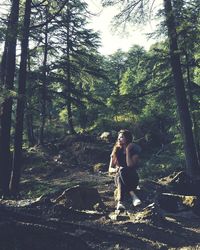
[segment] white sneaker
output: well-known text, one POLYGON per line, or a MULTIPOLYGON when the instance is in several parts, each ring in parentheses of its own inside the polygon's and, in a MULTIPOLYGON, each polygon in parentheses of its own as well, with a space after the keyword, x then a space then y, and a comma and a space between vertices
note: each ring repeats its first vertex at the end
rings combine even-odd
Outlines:
POLYGON ((132 203, 134 207, 138 206, 142 203, 140 199, 136 196, 135 196, 132 201, 132 203))
POLYGON ((122 204, 123 203, 119 201, 117 204, 117 205, 116 209, 119 210, 125 210, 125 206, 122 204))

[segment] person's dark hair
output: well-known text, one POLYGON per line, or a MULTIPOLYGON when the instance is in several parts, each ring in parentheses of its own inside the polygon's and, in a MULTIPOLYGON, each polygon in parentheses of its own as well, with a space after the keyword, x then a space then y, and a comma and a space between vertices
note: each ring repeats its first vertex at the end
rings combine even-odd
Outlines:
POLYGON ((119 134, 123 134, 124 138, 125 137, 127 144, 131 143, 133 138, 132 134, 129 130, 123 129, 125 130, 121 130, 118 132, 118 136, 119 134))
MULTIPOLYGON (((126 142, 127 144, 131 143, 133 138, 133 137, 130 131, 126 129, 122 129, 124 130, 120 130, 118 133, 118 135, 121 134, 123 134, 124 138, 125 136, 126 142)), ((117 163, 117 151, 121 149, 121 147, 118 142, 118 140, 117 140, 113 148, 112 154, 114 162, 115 162, 116 165, 117 163)))

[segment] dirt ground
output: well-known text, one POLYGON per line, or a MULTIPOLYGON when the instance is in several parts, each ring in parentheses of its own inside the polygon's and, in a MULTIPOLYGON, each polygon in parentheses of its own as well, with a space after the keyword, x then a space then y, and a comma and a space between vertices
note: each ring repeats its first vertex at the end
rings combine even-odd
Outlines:
MULTIPOLYGON (((159 206, 158 196, 163 193, 170 192, 167 186, 162 181, 142 180, 137 191, 138 195, 142 199, 142 204, 136 208, 132 207, 129 196, 126 203, 127 211, 119 213, 115 211, 116 203, 114 199, 114 185, 113 176, 109 176, 107 172, 103 171, 93 171, 95 163, 84 158, 85 164, 81 165, 79 159, 69 153, 70 157, 76 159, 73 163, 69 161, 64 150, 59 148, 54 154, 49 154, 44 152, 38 157, 33 149, 31 159, 25 159, 27 164, 24 170, 21 183, 22 191, 20 200, 1 200, 0 205, 0 217, 4 222, 8 217, 10 221, 19 223, 30 223, 36 225, 42 225, 48 228, 52 228, 56 231, 63 232, 75 236, 87 245, 88 249, 136 249, 140 250, 145 249, 200 249, 200 217, 191 209, 183 209, 177 212, 172 212, 165 210, 159 206), (103 206, 104 207, 94 207, 94 209, 85 209, 79 210, 72 207, 68 207, 55 200, 63 191, 75 186, 83 190, 89 188, 98 190, 103 206), (39 166, 42 161, 44 164, 39 166)), ((59 247, 53 249, 86 249, 72 243, 72 248, 59 247)), ((10 248, 4 246, 1 250, 24 249, 23 247, 15 248, 10 248)), ((52 249, 44 246, 41 248, 37 246, 29 249, 52 249)), ((109 152, 110 146, 105 151, 105 155, 109 152)), ((106 155, 105 159, 102 163, 107 164, 106 155)), ((0 231, 4 230, 0 225, 0 231)))

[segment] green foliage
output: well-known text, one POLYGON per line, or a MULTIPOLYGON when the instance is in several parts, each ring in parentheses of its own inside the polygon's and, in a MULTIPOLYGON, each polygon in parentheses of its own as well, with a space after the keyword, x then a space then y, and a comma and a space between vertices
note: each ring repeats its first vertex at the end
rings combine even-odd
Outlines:
POLYGON ((0 105, 2 105, 6 99, 11 98, 16 98, 17 96, 17 95, 16 91, 12 90, 8 90, 3 87, 0 86, 0 105))
POLYGON ((131 131, 133 129, 131 129, 133 125, 133 121, 131 118, 130 119, 126 113, 126 117, 124 120, 124 117, 119 117, 117 116, 113 118, 102 118, 97 120, 89 130, 90 131, 101 133, 105 131, 118 131, 122 129, 127 129, 128 127, 131 131))
MULTIPOLYGON (((86 132, 99 133, 106 131, 117 131, 123 128, 128 128, 133 132, 136 139, 144 138, 145 150, 149 151, 145 159, 146 165, 142 174, 147 175, 151 165, 152 172, 158 171, 160 176, 165 171, 172 171, 174 165, 183 165, 183 144, 175 99, 173 80, 170 63, 168 40, 164 37, 162 41, 156 43, 147 51, 139 45, 134 45, 126 52, 119 50, 109 56, 100 55, 98 51, 101 42, 99 33, 89 29, 90 15, 86 1, 82 0, 69 0, 67 4, 63 1, 43 1, 35 0, 32 7, 31 32, 29 40, 28 77, 27 85, 25 130, 24 137, 26 146, 30 136, 28 133, 30 126, 37 143, 42 119, 43 98, 45 97, 46 105, 46 119, 45 136, 46 142, 62 137, 69 132, 67 105, 70 101, 75 131, 82 133, 86 132), (167 151, 158 157, 149 160, 156 150, 159 150, 162 145, 167 145, 167 151), (46 66, 44 64, 45 38, 47 32, 47 47, 48 53, 46 66), (45 95, 43 92, 44 75, 46 76, 45 95), (69 77, 71 82, 69 88, 69 77), (175 153, 170 156, 171 151, 175 153), (27 120, 31 115, 31 120, 27 120)), ((173 7, 177 22, 177 27, 179 47, 183 72, 191 114, 198 131, 200 124, 200 103, 199 99, 200 91, 200 46, 198 42, 200 37, 199 20, 199 3, 195 0, 190 1, 174 1, 173 7)), ((140 23, 146 21, 147 15, 144 15, 145 11, 150 8, 153 0, 140 5, 143 1, 111 1, 103 0, 105 5, 119 3, 125 12, 117 16, 120 23, 125 16, 127 22, 140 23)), ((0 84, 0 106, 8 97, 17 98, 16 89, 16 83, 14 90, 8 92, 0 84)), ((5 38, 6 23, 2 20, 0 31, 0 42, 3 48, 3 42, 5 38)), ((166 35, 165 22, 160 22, 156 35, 162 33, 162 37, 166 35)), ((21 16, 19 28, 20 32, 18 39, 21 40, 21 23, 23 19, 24 0, 20 10, 21 16)), ((200 143, 200 136, 198 132, 195 136, 200 143)), ((162 9, 156 16, 162 16, 162 9)), ((13 113, 13 121, 15 118, 15 113, 13 113)), ((39 189, 43 190, 42 185, 39 189)))
POLYGON ((61 110, 59 114, 59 118, 62 123, 68 122, 67 121, 67 109, 66 108, 62 110, 61 110))
POLYGON ((159 152, 160 148, 154 148, 154 152, 150 151, 147 154, 143 155, 140 169, 139 170, 140 177, 143 179, 151 179, 156 180, 165 176, 167 176, 171 174, 176 171, 182 171, 185 167, 185 161, 183 153, 177 152, 177 148, 173 145, 169 144, 165 146, 163 151, 159 154, 156 153, 159 152))

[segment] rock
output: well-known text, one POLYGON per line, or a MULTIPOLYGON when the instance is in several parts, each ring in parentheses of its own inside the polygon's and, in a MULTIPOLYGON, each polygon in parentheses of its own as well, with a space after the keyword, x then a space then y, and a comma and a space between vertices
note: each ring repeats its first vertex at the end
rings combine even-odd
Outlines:
POLYGON ((93 166, 93 171, 96 172, 107 172, 108 170, 108 165, 104 163, 98 163, 93 166))
POLYGON ((109 132, 104 132, 100 135, 100 139, 104 141, 108 142, 112 140, 112 134, 109 132))
POLYGON ((152 202, 156 201, 157 197, 160 193, 167 192, 168 189, 163 185, 154 181, 150 180, 145 180, 147 181, 143 182, 139 190, 137 190, 137 192, 139 196, 142 200, 146 200, 152 202))
POLYGON ((78 185, 78 186, 73 187, 66 190, 56 199, 53 201, 56 203, 64 205, 65 207, 80 210, 90 210, 99 209, 99 210, 104 208, 104 205, 96 188, 87 187, 81 186, 78 185))
POLYGON ((160 209, 157 204, 153 203, 143 209, 142 211, 134 213, 129 213, 130 220, 135 223, 146 223, 146 222, 150 223, 159 224, 163 222, 165 220, 160 209))
POLYGON ((114 221, 126 221, 130 219, 127 213, 125 212, 121 213, 119 210, 115 210, 117 211, 111 213, 108 215, 111 220, 114 221))
POLYGON ((181 172, 175 173, 171 175, 166 177, 159 180, 159 183, 163 184, 168 187, 171 191, 178 193, 176 194, 185 195, 192 195, 196 196, 200 195, 200 190, 199 188, 200 184, 200 180, 198 179, 191 179, 190 176, 188 176, 186 172, 182 171, 181 172))
POLYGON ((164 218, 158 206, 154 203, 152 203, 138 212, 132 211, 127 211, 121 212, 118 210, 109 214, 109 218, 114 221, 130 221, 134 223, 150 223, 159 224, 163 222, 164 220, 164 218))
POLYGON ((180 195, 168 193, 163 193, 158 197, 158 201, 162 209, 167 211, 176 213, 178 212, 190 210, 195 211, 193 212, 198 213, 200 205, 199 198, 198 200, 197 196, 190 196, 180 195))

